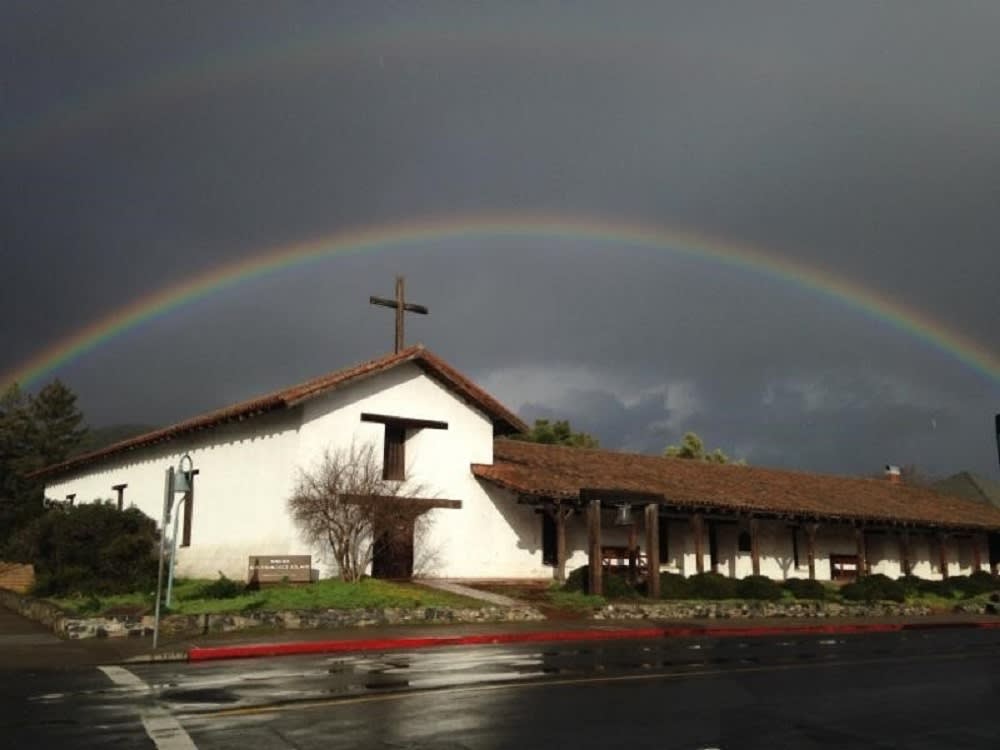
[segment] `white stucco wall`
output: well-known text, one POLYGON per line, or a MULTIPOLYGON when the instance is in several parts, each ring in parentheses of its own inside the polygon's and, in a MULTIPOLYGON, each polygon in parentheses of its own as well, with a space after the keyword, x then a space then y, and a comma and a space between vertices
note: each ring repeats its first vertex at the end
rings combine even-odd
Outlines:
MULTIPOLYGON (((804 530, 798 530, 798 567, 795 563, 792 530, 786 521, 760 520, 759 525, 760 573, 773 580, 809 577, 807 540, 804 530)), ((738 534, 748 529, 748 524, 727 522, 717 525, 718 560, 714 570, 728 577, 743 578, 753 574, 751 553, 738 551, 738 534)), ((829 557, 833 554, 857 555, 857 546, 853 528, 848 525, 820 525, 816 540, 815 572, 817 580, 831 580, 829 557)), ((668 555, 661 563, 661 570, 690 576, 697 572, 694 538, 689 520, 670 519, 668 526, 668 555)), ((866 535, 867 557, 872 572, 896 578, 902 575, 899 533, 889 532, 866 535)), ((948 575, 967 575, 973 572, 974 545, 979 547, 982 570, 988 567, 988 548, 986 534, 979 534, 969 537, 948 538, 948 575)), ((911 566, 914 574, 927 579, 940 579, 937 539, 911 532, 911 566)), ((585 515, 572 516, 567 529, 568 570, 587 564, 587 540, 585 515)), ((611 525, 612 515, 607 512, 602 515, 602 545, 625 544, 627 530, 611 525)), ((712 571, 708 521, 704 525, 704 571, 712 571)), ((646 551, 645 534, 641 521, 637 535, 641 551, 646 551)))
POLYGON ((124 505, 136 507, 159 523, 161 519, 166 468, 177 465, 182 454, 188 453, 199 472, 195 480, 191 547, 178 549, 177 575, 215 578, 221 572, 234 579, 245 578, 249 554, 284 554, 301 551, 302 544, 285 511, 283 499, 290 493, 290 467, 297 453, 300 411, 294 410, 219 427, 156 446, 132 452, 94 466, 91 470, 60 478, 45 488, 46 497, 60 500, 75 492, 77 503, 116 498, 111 486, 125 482, 124 505))
POLYGON ((375 443, 380 457, 385 428, 380 424, 360 421, 362 412, 447 422, 447 429, 423 429, 408 431, 405 447, 408 484, 422 487, 422 496, 462 501, 462 509, 436 509, 428 512, 428 531, 415 550, 415 572, 419 575, 449 578, 535 578, 548 576, 551 570, 541 563, 541 521, 530 507, 518 505, 511 494, 473 478, 470 467, 472 463, 493 463, 493 426, 491 420, 414 365, 406 365, 306 404, 300 437, 299 466, 310 467, 320 460, 325 450, 348 449, 353 444, 375 443))
POLYGON ((454 578, 543 578, 551 575, 551 568, 542 564, 541 518, 509 493, 472 477, 470 464, 493 462, 493 426, 491 420, 414 365, 404 365, 307 402, 295 409, 219 427, 87 467, 85 471, 58 478, 46 487, 46 496, 59 500, 74 492, 78 503, 115 497, 112 485, 126 483, 125 505, 133 504, 158 522, 161 518, 164 472, 187 451, 197 469, 191 547, 178 549, 178 575, 214 577, 221 571, 231 578, 244 579, 250 555, 312 554, 320 576, 335 574, 334 562, 302 540, 287 511, 287 502, 300 471, 315 468, 326 450, 348 449, 353 444, 373 443, 380 461, 384 434, 384 425, 361 421, 362 412, 447 422, 447 430, 425 429, 409 431, 405 446, 408 483, 422 486, 422 496, 462 501, 462 509, 436 509, 429 512, 429 534, 416 542, 415 559, 418 574, 454 578))

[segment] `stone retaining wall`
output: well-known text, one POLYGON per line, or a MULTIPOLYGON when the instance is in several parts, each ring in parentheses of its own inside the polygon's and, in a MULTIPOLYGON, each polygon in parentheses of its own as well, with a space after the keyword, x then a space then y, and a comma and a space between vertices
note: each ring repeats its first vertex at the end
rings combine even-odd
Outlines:
POLYGON ((880 617, 921 616, 931 614, 931 609, 926 606, 892 602, 858 603, 842 603, 815 601, 780 602, 760 601, 744 602, 720 601, 666 601, 657 603, 621 604, 608 605, 595 612, 593 616, 597 620, 646 619, 732 619, 762 617, 826 618, 831 617, 880 617))
MULTIPOLYGON (((538 621, 546 619, 541 613, 531 607, 509 607, 487 606, 470 609, 438 607, 307 610, 302 611, 256 612, 192 615, 166 615, 161 618, 160 632, 163 637, 181 637, 258 628, 297 630, 327 628, 362 627, 379 625, 538 621)), ((140 637, 152 634, 154 620, 152 616, 75 617, 67 614, 51 603, 7 591, 0 591, 0 604, 29 618, 49 626, 57 635, 70 639, 120 637, 140 637)))

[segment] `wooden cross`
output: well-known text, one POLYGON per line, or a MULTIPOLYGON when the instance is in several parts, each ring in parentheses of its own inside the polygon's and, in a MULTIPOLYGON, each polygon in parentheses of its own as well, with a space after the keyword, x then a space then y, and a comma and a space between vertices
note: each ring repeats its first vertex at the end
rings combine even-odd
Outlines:
POLYGON ((389 299, 371 296, 370 304, 385 306, 395 309, 395 353, 399 353, 404 347, 404 312, 411 312, 425 315, 429 314, 428 308, 424 306, 405 302, 405 277, 397 275, 395 286, 395 299, 389 299))

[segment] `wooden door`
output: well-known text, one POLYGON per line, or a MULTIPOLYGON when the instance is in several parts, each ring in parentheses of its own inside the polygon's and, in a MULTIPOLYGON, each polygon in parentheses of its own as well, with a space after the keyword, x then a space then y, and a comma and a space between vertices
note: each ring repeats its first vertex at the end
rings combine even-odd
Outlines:
POLYGON ((372 574, 374 578, 403 580, 410 579, 413 574, 414 550, 414 524, 412 519, 393 521, 377 533, 373 553, 372 574))

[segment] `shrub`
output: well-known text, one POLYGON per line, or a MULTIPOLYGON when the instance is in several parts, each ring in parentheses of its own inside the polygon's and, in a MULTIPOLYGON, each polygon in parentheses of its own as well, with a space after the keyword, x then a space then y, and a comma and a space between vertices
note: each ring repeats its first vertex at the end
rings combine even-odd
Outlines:
POLYGON ((199 587, 192 598, 213 599, 227 599, 234 598, 243 594, 246 592, 246 586, 230 579, 220 572, 218 579, 199 587))
POLYGON ((913 575, 907 575, 896 580, 902 587, 906 596, 911 597, 922 593, 922 587, 928 581, 913 575))
MULTIPOLYGON (((622 575, 605 572, 603 579, 603 596, 607 598, 631 598, 638 595, 638 591, 622 575)), ((589 565, 584 565, 570 572, 563 587, 563 591, 572 591, 590 594, 589 587, 589 565)))
POLYGON ((691 586, 688 579, 679 574, 667 572, 662 572, 660 575, 660 598, 665 599, 688 599, 692 597, 691 586))
POLYGON ((33 592, 42 596, 77 594, 105 595, 155 589, 157 574, 157 559, 155 555, 159 538, 154 521, 137 509, 119 510, 110 504, 95 503, 50 510, 20 530, 10 544, 21 559, 34 564, 37 577, 33 592))
POLYGON ((780 585, 768 577, 762 576, 750 576, 737 581, 736 586, 736 595, 740 598, 764 600, 777 600, 782 598, 782 589, 780 585))
POLYGON ((691 598, 698 599, 714 599, 712 600, 737 598, 737 581, 726 577, 714 572, 707 572, 694 575, 687 579, 690 588, 691 598))
POLYGON ((919 580, 917 593, 921 594, 925 594, 947 598, 954 598, 955 590, 951 581, 947 579, 937 580, 917 579, 919 580))
POLYGON ((881 574, 874 574, 863 577, 857 581, 845 585, 840 589, 841 596, 847 600, 872 602, 885 600, 900 602, 905 601, 905 586, 899 582, 881 574))
POLYGON ((564 591, 571 591, 587 593, 589 577, 589 566, 585 565, 571 571, 567 576, 563 588, 564 591))
POLYGON ((968 576, 962 576, 954 579, 950 579, 953 584, 955 589, 964 597, 971 597, 1000 590, 1000 581, 993 577, 989 572, 980 570, 975 572, 968 576))
POLYGON ((797 599, 825 600, 827 596, 827 590, 825 586, 817 580, 809 579, 793 579, 786 580, 783 584, 784 589, 791 593, 797 599))

